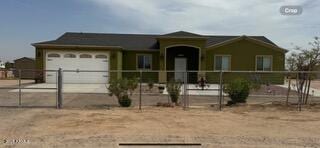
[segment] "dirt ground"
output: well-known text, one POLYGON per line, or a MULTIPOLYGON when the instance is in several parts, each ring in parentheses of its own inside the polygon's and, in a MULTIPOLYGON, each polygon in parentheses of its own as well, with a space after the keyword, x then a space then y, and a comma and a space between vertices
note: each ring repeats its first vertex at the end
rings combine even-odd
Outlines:
MULTIPOLYGON (((157 90, 149 91, 145 89, 142 99, 143 111, 138 111, 139 95, 133 95, 133 108, 120 108, 115 97, 111 97, 106 94, 64 94, 64 109, 58 110, 53 108, 56 104, 56 93, 22 93, 22 104, 25 108, 11 107, 18 105, 18 93, 10 93, 11 88, 0 90, 0 147, 118 147, 118 143, 201 143, 203 147, 285 147, 320 147, 320 105, 310 106, 304 106, 302 112, 297 112, 296 105, 288 108, 281 105, 271 104, 275 101, 284 101, 286 98, 275 93, 269 95, 265 93, 267 88, 262 87, 257 94, 265 94, 264 97, 252 96, 248 98, 248 105, 233 107, 226 107, 221 111, 217 111, 218 98, 214 96, 189 96, 190 109, 185 111, 180 107, 171 108, 155 107, 156 102, 168 102, 168 96, 156 94, 157 90)), ((16 87, 16 81, 9 80, 0 82, 0 87, 16 87)), ((274 87, 270 88, 285 93, 285 89, 274 87)), ((319 102, 320 98, 311 97, 312 102, 319 102)), ((33 81, 23 81, 23 85, 30 85, 33 81)), ((297 99, 294 95, 289 101, 295 103, 297 99)), ((225 103, 229 99, 225 97, 225 103)))
POLYGON ((118 147, 118 143, 201 143, 203 147, 241 147, 245 148, 250 147, 320 147, 320 115, 319 117, 320 106, 305 107, 302 112, 297 112, 295 108, 286 108, 282 106, 271 105, 267 106, 259 105, 247 105, 236 107, 226 107, 223 111, 219 111, 206 109, 190 109, 185 111, 178 107, 173 108, 155 107, 144 107, 141 112, 136 108, 132 108, 126 109, 117 107, 109 109, 104 108, 84 109, 64 109, 60 110, 47 108, 0 108, 0 141, 1 139, 0 147, 118 147), (13 141, 18 138, 20 141, 13 141))

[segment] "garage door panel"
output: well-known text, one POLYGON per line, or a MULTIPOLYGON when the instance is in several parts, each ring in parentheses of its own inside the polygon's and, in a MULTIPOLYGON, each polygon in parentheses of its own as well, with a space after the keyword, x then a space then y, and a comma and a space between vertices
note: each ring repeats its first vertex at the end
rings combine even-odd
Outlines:
POLYGON ((91 83, 106 83, 107 77, 107 76, 106 72, 79 72, 78 74, 80 78, 85 79, 87 79, 83 81, 87 81, 91 83))
MULTIPOLYGON (((46 69, 49 70, 58 70, 59 68, 59 60, 56 60, 56 58, 48 58, 46 64, 46 69)), ((57 83, 57 72, 53 72, 49 71, 51 72, 46 72, 45 78, 46 76, 46 82, 51 83, 57 83)))
MULTIPOLYGON (((107 83, 109 78, 108 75, 109 63, 107 59, 95 58, 95 55, 104 55, 109 56, 108 53, 85 52, 77 52, 71 53, 77 56, 75 57, 77 58, 65 58, 62 56, 71 52, 52 51, 47 54, 57 52, 61 55, 61 58, 48 58, 47 60, 49 59, 46 64, 46 69, 49 70, 59 70, 57 69, 61 68, 64 70, 71 70, 76 71, 74 72, 65 72, 63 73, 63 77, 64 83, 107 83), (102 72, 81 72, 82 71, 104 71, 102 72), (80 54, 81 55, 83 55, 81 57, 85 57, 84 58, 80 58, 80 54), (87 58, 90 57, 92 58, 87 58)), ((47 77, 45 82, 52 83, 56 81, 56 80, 51 77, 47 77)))

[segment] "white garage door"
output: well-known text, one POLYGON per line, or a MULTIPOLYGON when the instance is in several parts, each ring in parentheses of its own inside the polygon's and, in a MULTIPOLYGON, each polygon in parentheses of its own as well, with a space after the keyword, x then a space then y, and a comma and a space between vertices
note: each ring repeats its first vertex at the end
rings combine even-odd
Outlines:
MULTIPOLYGON (((58 70, 60 67, 64 70, 73 70, 78 72, 69 72, 65 71, 63 74, 63 82, 66 83, 108 83, 108 77, 109 73, 105 71, 109 71, 109 52, 79 52, 69 51, 71 52, 65 51, 46 51, 46 70, 58 70), (82 71, 104 71, 104 72, 80 72, 82 71)), ((46 72, 46 83, 56 83, 57 79, 55 72, 46 72)))

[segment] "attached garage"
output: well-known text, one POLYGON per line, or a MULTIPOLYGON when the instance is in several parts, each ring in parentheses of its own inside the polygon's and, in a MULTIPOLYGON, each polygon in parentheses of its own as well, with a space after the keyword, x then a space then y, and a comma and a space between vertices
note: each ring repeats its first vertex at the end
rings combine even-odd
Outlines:
MULTIPOLYGON (((109 52, 105 52, 83 51, 63 51, 47 50, 45 56, 45 66, 46 70, 57 70, 60 68, 64 69, 63 76, 63 82, 66 83, 107 83, 109 79, 109 64, 109 52), (86 71, 96 71, 94 72, 84 72, 86 71)), ((47 83, 56 83, 57 77, 55 72, 46 72, 45 79, 47 83)))

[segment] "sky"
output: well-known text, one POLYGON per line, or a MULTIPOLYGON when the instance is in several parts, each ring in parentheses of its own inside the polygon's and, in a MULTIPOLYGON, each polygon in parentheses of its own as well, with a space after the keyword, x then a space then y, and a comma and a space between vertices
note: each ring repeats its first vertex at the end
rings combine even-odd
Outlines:
POLYGON ((22 57, 34 57, 34 47, 30 45, 32 43, 56 39, 65 32, 83 32, 106 33, 127 33, 150 34, 164 34, 181 30, 206 35, 250 35, 265 36, 281 47, 291 50, 295 46, 300 46, 308 49, 308 42, 312 41, 314 36, 320 36, 320 0, 234 0, 230 1, 222 0, 0 0, 0 60, 4 61, 11 60, 22 57), (303 8, 302 14, 293 16, 283 15, 279 12, 280 7, 286 5, 295 5, 303 8))

